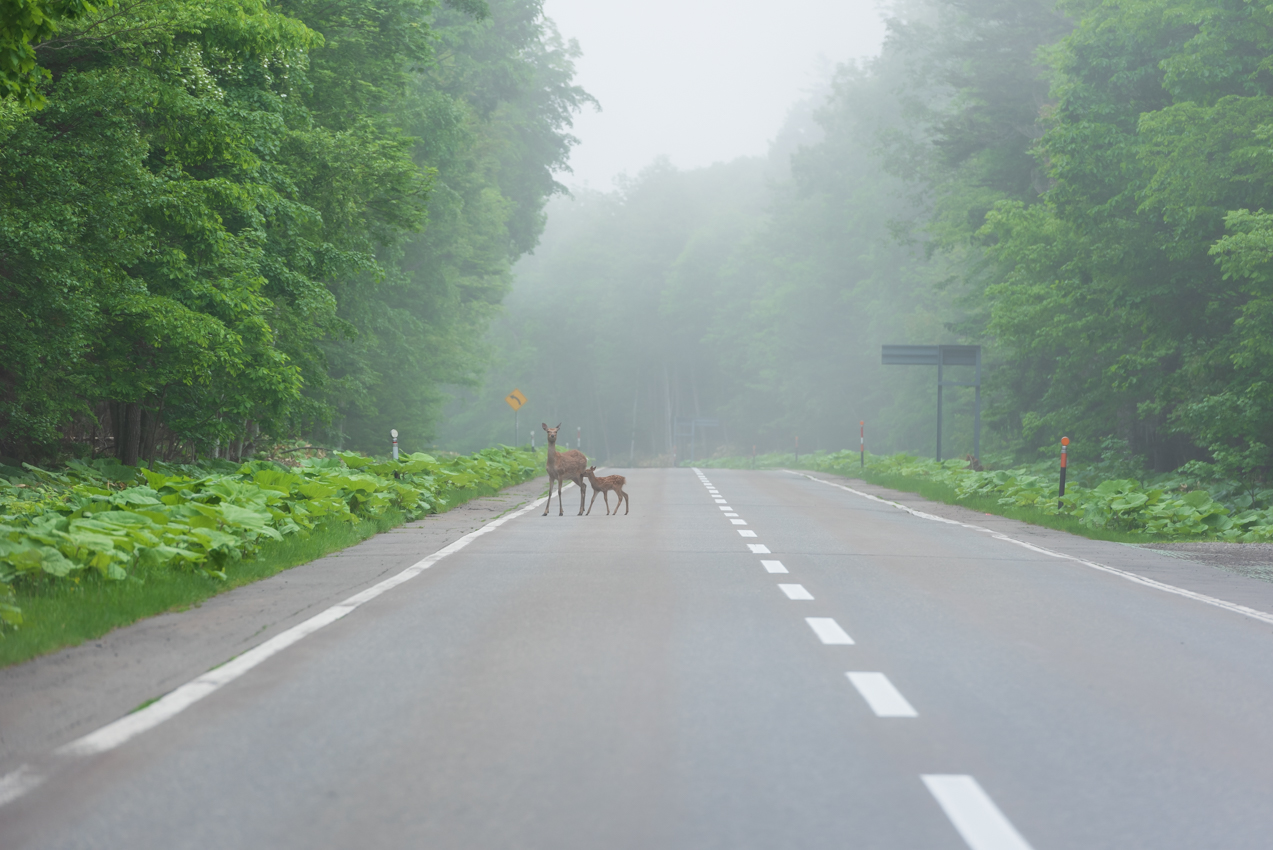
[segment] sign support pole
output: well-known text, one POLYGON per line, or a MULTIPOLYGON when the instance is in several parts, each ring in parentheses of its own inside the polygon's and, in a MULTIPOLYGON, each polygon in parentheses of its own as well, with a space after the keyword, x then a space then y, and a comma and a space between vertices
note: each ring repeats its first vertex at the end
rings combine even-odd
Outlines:
POLYGON ((942 460, 942 430, 943 374, 943 358, 938 358, 937 414, 936 447, 936 460, 940 463, 942 460))

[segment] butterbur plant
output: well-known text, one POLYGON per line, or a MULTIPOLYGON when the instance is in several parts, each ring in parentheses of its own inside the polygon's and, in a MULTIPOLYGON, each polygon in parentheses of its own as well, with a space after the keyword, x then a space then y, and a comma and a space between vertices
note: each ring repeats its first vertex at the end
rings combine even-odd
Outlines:
POLYGON ((159 465, 158 469, 132 469, 111 461, 73 462, 59 472, 27 466, 17 480, 0 478, 0 625, 12 627, 23 623, 14 589, 26 581, 77 581, 91 574, 107 581, 122 581, 139 570, 172 569, 197 571, 215 579, 224 579, 234 564, 254 554, 263 542, 308 533, 320 524, 377 518, 392 510, 409 521, 440 509, 475 491, 493 491, 539 474, 540 465, 532 452, 497 447, 446 461, 419 452, 396 460, 373 459, 352 453, 302 461, 296 468, 258 460, 235 467, 223 462, 202 466, 159 465))

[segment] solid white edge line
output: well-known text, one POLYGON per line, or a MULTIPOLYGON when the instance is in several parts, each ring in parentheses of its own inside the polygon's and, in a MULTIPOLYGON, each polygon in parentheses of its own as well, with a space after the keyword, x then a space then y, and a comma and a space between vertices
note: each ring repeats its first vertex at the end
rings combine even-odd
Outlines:
POLYGON ((175 689, 148 706, 54 750, 58 755, 83 756, 110 750, 169 719, 284 649, 325 626, 340 619, 367 602, 409 580, 447 556, 460 550, 479 537, 543 504, 547 497, 542 497, 523 508, 499 518, 462 537, 399 573, 290 628, 226 663, 175 689))
POLYGON ((1161 582, 1124 570, 1048 549, 1010 537, 1003 533, 983 527, 922 512, 899 503, 881 498, 843 485, 791 470, 783 470, 819 483, 845 490, 861 497, 897 508, 920 518, 953 525, 988 534, 993 538, 1011 543, 1043 555, 1074 562, 1124 579, 1139 584, 1200 602, 1273 625, 1273 614, 1261 611, 1161 582))
POLYGON ((28 765, 24 764, 14 771, 0 778, 0 807, 16 799, 39 785, 43 782, 43 777, 37 773, 28 765))
POLYGON ((891 682, 883 672, 847 672, 846 676, 874 713, 880 717, 900 717, 909 718, 918 717, 917 713, 911 705, 891 682))
POLYGON ((1031 850, 1030 846, 979 785, 973 777, 968 775, 921 775, 922 780, 961 836, 972 850, 1031 850))

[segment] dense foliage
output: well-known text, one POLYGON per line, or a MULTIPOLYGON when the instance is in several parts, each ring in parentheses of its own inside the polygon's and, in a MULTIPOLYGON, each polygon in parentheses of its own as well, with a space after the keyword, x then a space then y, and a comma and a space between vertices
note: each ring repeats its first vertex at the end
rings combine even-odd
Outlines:
POLYGON ((508 286, 510 263, 536 243, 545 200, 560 188, 551 177, 567 160, 571 114, 590 98, 570 82, 576 47, 562 43, 537 0, 396 0, 329 3, 310 0, 118 0, 97 5, 67 0, 22 0, 0 16, 0 195, 0 297, 6 321, 0 343, 0 454, 19 461, 109 453, 128 465, 155 458, 244 457, 273 437, 303 435, 332 444, 382 445, 391 426, 423 446, 437 416, 438 382, 465 383, 481 371, 481 333, 508 286))
MULTIPOLYGON (((599 457, 689 457, 689 419, 719 419, 696 449, 739 454, 759 450, 855 448, 860 419, 876 451, 933 452, 935 369, 880 366, 880 344, 972 343, 985 346, 986 451, 1009 451, 1025 463, 1066 434, 1089 446, 1119 440, 1159 472, 1180 468, 1200 479, 1224 478, 1258 491, 1273 473, 1273 213, 1263 209, 1273 182, 1273 7, 1269 0, 899 0, 891 7, 888 36, 879 58, 838 70, 825 93, 797 109, 766 160, 744 160, 692 173, 657 165, 612 192, 556 202, 543 251, 521 263, 508 319, 491 339, 502 351, 489 402, 464 396, 453 437, 506 433, 497 399, 514 384, 546 406, 546 416, 584 427, 585 442, 599 457)), ((946 390, 945 457, 971 452, 970 391, 946 390)))
POLYGON ((542 473, 542 459, 528 452, 500 447, 446 460, 419 453, 393 459, 375 459, 346 452, 287 465, 255 460, 239 466, 222 461, 197 466, 160 464, 157 469, 125 467, 113 461, 73 462, 61 473, 28 466, 23 474, 14 469, 0 479, 0 622, 21 623, 21 612, 13 600, 13 585, 26 581, 79 580, 86 572, 119 582, 140 570, 171 569, 198 571, 220 579, 264 540, 307 534, 320 524, 378 517, 392 510, 408 521, 447 508, 466 496, 494 491, 542 473))
POLYGON ((1105 463, 1074 468, 1064 496, 1058 499, 1059 477, 1055 462, 990 470, 973 470, 963 461, 938 462, 903 454, 888 456, 867 455, 865 471, 861 470, 859 452, 844 451, 800 456, 772 453, 751 458, 741 457, 714 458, 697 464, 709 468, 800 468, 895 482, 899 478, 912 483, 934 481, 951 487, 956 498, 991 497, 1001 506, 1027 509, 1027 514, 1073 516, 1082 526, 1164 538, 1206 539, 1233 542, 1273 542, 1273 488, 1253 492, 1216 482, 1209 488, 1194 478, 1173 474, 1146 475, 1142 469, 1140 478, 1108 477, 1113 470, 1105 463))

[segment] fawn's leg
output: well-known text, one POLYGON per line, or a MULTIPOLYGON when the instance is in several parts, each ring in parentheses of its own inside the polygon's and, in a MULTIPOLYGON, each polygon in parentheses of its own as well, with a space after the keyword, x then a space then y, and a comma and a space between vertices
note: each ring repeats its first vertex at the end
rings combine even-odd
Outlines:
MULTIPOLYGON (((620 499, 625 505, 625 516, 628 512, 628 495, 620 488, 616 488, 620 499)), ((618 505, 616 505, 615 513, 617 516, 617 512, 618 505)))
POLYGON ((609 490, 603 490, 602 493, 603 497, 603 501, 605 502, 607 513, 607 515, 610 515, 610 511, 608 505, 608 496, 609 490))
POLYGON ((592 507, 595 503, 595 499, 597 494, 596 488, 594 488, 593 495, 592 499, 588 506, 587 515, 591 515, 590 514, 592 507))

